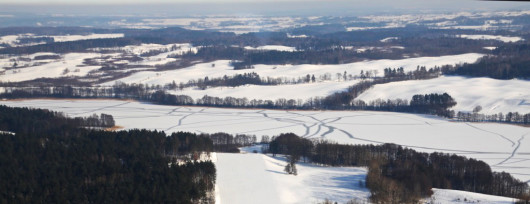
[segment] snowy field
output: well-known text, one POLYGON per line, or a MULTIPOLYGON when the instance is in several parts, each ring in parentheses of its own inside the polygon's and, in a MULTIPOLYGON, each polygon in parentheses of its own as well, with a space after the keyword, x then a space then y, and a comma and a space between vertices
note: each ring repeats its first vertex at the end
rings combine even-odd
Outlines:
POLYGON ((201 98, 205 95, 217 97, 225 97, 229 96, 239 98, 243 98, 245 97, 250 100, 254 99, 259 100, 274 100, 282 98, 287 99, 299 99, 306 100, 312 97, 324 97, 332 94, 336 92, 345 90, 350 86, 358 82, 358 80, 352 80, 350 81, 327 81, 315 83, 310 83, 286 85, 268 86, 249 85, 234 87, 222 87, 210 88, 203 90, 196 88, 190 88, 169 92, 178 95, 187 95, 195 99, 201 98))
POLYGON ((434 204, 446 204, 452 203, 456 204, 461 203, 469 203, 492 204, 513 204, 515 199, 505 197, 495 196, 482 194, 463 191, 443 189, 433 189, 434 194, 431 197, 431 199, 425 199, 424 202, 428 202, 434 204))
POLYGON ((415 80, 389 83, 377 85, 361 94, 361 95, 355 99, 367 101, 366 102, 378 99, 405 99, 409 100, 416 94, 442 93, 446 92, 450 95, 457 101, 457 105, 452 108, 456 111, 471 111, 478 105, 483 106, 481 113, 490 114, 513 112, 516 111, 523 114, 530 113, 530 81, 526 80, 500 80, 488 78, 469 78, 457 76, 443 76, 438 78, 427 80, 415 80))
POLYGON ((21 101, 1 101, 0 104, 19 107, 33 107, 49 109, 64 112, 73 117, 104 113, 113 115, 117 125, 125 127, 126 129, 139 128, 155 129, 170 132, 182 131, 215 133, 216 132, 225 132, 233 134, 245 134, 258 136, 258 141, 262 135, 274 136, 281 133, 292 132, 306 138, 322 138, 347 144, 368 144, 395 143, 424 152, 432 152, 437 151, 456 154, 483 160, 492 166, 494 171, 505 171, 524 181, 530 181, 530 128, 512 125, 488 123, 468 123, 452 122, 435 116, 385 112, 353 111, 289 111, 250 109, 229 109, 202 107, 163 106, 130 101, 104 100, 25 100, 21 101))
MULTIPOLYGON (((336 73, 342 73, 346 72, 353 75, 359 75, 361 70, 368 71, 377 70, 381 77, 385 68, 396 68, 403 67, 405 71, 410 71, 415 70, 417 66, 425 66, 427 69, 435 66, 452 65, 462 63, 473 63, 484 54, 470 53, 467 54, 453 55, 437 57, 424 57, 395 60, 375 60, 336 65, 312 65, 308 64, 298 65, 255 65, 255 69, 234 70, 229 60, 220 60, 209 63, 203 63, 181 69, 161 72, 147 71, 139 72, 127 77, 117 80, 126 83, 137 83, 158 84, 162 85, 174 82, 178 83, 181 82, 185 83, 191 80, 203 79, 204 77, 215 78, 223 77, 225 75, 229 76, 252 72, 258 73, 261 77, 283 77, 292 78, 305 77, 308 73, 317 77, 329 74, 334 78, 336 73)), ((117 81, 113 81, 102 84, 105 85, 113 85, 117 81)))
POLYGON ((494 40, 501 41, 507 43, 515 42, 524 40, 523 38, 519 37, 504 36, 496 35, 457 35, 457 37, 475 40, 494 40))
MULTIPOLYGON (((86 76, 90 71, 99 69, 101 66, 87 66, 83 64, 84 59, 95 57, 99 57, 101 54, 93 53, 69 53, 62 56, 62 59, 54 60, 37 60, 33 63, 31 67, 26 67, 13 69, 6 71, 4 75, 0 75, 0 81, 5 82, 15 82, 26 81, 44 77, 47 78, 55 78, 71 76, 86 76)), ((0 62, 11 63, 0 60, 0 62)), ((2 71, 1 67, 0 71, 2 71)))
POLYGON ((114 34, 99 34, 79 35, 68 35, 52 36, 48 36, 54 38, 54 42, 60 42, 75 41, 82 40, 95 39, 114 38, 123 38, 125 34, 121 33, 116 33, 114 34))
POLYGON ((244 47, 244 49, 251 50, 268 50, 283 51, 287 51, 291 52, 296 51, 296 49, 295 47, 291 47, 280 45, 264 45, 266 46, 252 47, 248 46, 244 47))
POLYGON ((369 196, 369 190, 359 186, 360 182, 364 183, 367 171, 365 168, 349 167, 323 167, 301 162, 297 164, 298 175, 296 176, 286 174, 283 170, 287 163, 283 157, 272 157, 267 155, 250 153, 244 154, 216 153, 216 161, 214 161, 217 169, 217 186, 218 196, 215 203, 226 204, 242 204, 253 203, 257 204, 280 203, 301 203, 308 204, 321 202, 327 199, 344 203, 352 199, 366 200, 369 196))

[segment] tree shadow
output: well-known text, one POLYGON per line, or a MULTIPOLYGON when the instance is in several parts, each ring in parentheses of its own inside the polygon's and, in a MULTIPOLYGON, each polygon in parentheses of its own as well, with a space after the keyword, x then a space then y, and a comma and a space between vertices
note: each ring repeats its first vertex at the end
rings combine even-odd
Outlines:
POLYGON ((273 170, 266 170, 266 171, 274 173, 287 175, 287 173, 273 170))

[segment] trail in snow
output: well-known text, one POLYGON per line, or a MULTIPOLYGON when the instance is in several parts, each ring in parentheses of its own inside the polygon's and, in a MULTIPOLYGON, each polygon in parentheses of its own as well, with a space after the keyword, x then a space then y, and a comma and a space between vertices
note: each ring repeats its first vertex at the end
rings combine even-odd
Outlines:
POLYGON ((509 141, 512 145, 511 144, 512 148, 515 144, 516 143, 512 140, 503 135, 497 133, 482 129, 472 125, 467 122, 465 124, 471 127, 481 131, 493 134, 499 136, 505 140, 509 141))
POLYGON ((528 133, 527 133, 521 136, 519 140, 517 141, 517 145, 514 149, 509 157, 495 165, 501 165, 505 163, 507 161, 513 158, 516 153, 518 150, 521 144, 521 141, 524 140, 525 136, 529 134, 530 132, 528 133))
POLYGON ((179 119, 177 125, 172 126, 166 129, 165 131, 168 131, 178 126, 181 126, 183 121, 188 117, 204 111, 206 109, 202 109, 197 112, 192 112, 184 116, 179 119))
POLYGON ((72 115, 79 115, 84 114, 91 113, 99 111, 106 109, 117 107, 131 103, 132 102, 127 102, 123 103, 114 105, 107 106, 99 108, 84 112, 71 114, 72 115))
POLYGON ((167 113, 166 115, 170 115, 174 113, 175 112, 181 108, 179 107, 177 108, 176 108, 167 113))

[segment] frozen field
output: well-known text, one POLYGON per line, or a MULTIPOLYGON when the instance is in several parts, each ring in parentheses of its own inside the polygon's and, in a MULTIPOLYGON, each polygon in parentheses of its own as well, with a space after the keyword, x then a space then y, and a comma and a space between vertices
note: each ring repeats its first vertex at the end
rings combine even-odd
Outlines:
POLYGON ((127 129, 136 128, 142 128, 162 130, 168 132, 182 131, 214 133, 219 132, 225 132, 235 134, 246 134, 259 136, 266 135, 273 136, 281 133, 292 132, 307 138, 323 138, 347 144, 366 144, 395 143, 426 152, 438 151, 471 157, 483 160, 492 166, 493 170, 510 172, 519 179, 526 181, 530 180, 530 128, 512 125, 485 123, 465 123, 453 122, 433 116, 385 112, 351 111, 286 111, 251 109, 224 109, 220 108, 165 106, 128 101, 104 100, 25 100, 23 101, 1 101, 0 104, 19 107, 32 107, 43 108, 64 112, 72 116, 86 116, 96 113, 105 113, 113 115, 117 124, 127 129))
POLYGON ((239 98, 243 98, 245 97, 250 100, 254 99, 259 100, 275 100, 280 98, 289 99, 299 99, 306 100, 312 97, 324 97, 332 94, 336 92, 345 90, 350 86, 358 82, 358 80, 353 80, 349 81, 327 81, 316 83, 295 84, 289 85, 267 86, 249 85, 234 87, 219 87, 202 90, 195 88, 190 88, 169 92, 178 95, 188 95, 194 99, 201 98, 205 95, 219 97, 227 97, 229 96, 239 98))
POLYGON ((244 47, 244 49, 251 50, 270 50, 283 51, 287 51, 291 52, 296 51, 296 48, 294 47, 285 46, 281 45, 266 45, 264 46, 254 47, 248 46, 244 47))
POLYGON ((327 199, 344 203, 352 199, 366 200, 369 196, 369 190, 359 186, 359 181, 364 182, 367 171, 365 168, 348 167, 324 167, 303 163, 297 164, 298 175, 296 176, 286 174, 283 170, 286 164, 284 158, 250 153, 244 154, 216 153, 216 159, 215 164, 218 170, 217 175, 218 196, 215 203, 225 204, 270 203, 316 203, 321 202, 327 199))
POLYGON ((530 81, 526 80, 499 80, 488 78, 469 78, 457 76, 443 76, 438 78, 429 80, 414 80, 390 83, 377 85, 361 94, 357 99, 366 101, 366 102, 378 99, 405 99, 409 100, 416 94, 442 93, 446 92, 450 95, 457 101, 457 105, 451 108, 457 111, 471 111, 478 105, 483 106, 481 113, 490 114, 513 112, 517 112, 525 114, 530 112, 530 85, 530 81))
POLYGON ((514 199, 512 198, 496 196, 482 194, 463 191, 454 190, 440 189, 433 189, 434 194, 431 197, 432 200, 428 199, 425 199, 426 202, 434 201, 435 204, 446 204, 452 203, 456 204, 461 203, 469 203, 492 204, 514 204, 514 199))
POLYGON ((515 42, 524 40, 523 38, 519 37, 506 36, 494 35, 458 35, 457 37, 475 40, 494 40, 501 41, 507 43, 515 42))
MULTIPOLYGON (((83 63, 85 59, 101 56, 100 54, 92 53, 69 53, 62 56, 62 59, 52 60, 37 60, 29 67, 18 68, 7 71, 4 75, 0 75, 0 81, 5 82, 15 82, 26 81, 41 78, 55 78, 71 76, 86 76, 91 71, 99 69, 101 66, 88 66, 83 63)), ((6 61, 6 59, 0 59, 0 66, 10 65, 13 62, 6 61)), ((54 54, 52 53, 36 53, 38 54, 28 55, 31 57, 49 54, 54 54)), ((1 67, 0 71, 2 71, 1 67)))

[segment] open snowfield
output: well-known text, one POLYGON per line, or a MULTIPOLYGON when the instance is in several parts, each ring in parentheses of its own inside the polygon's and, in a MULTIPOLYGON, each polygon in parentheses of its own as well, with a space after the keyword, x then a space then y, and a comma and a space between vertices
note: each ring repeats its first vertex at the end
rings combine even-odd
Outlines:
POLYGON ((308 204, 321 202, 327 199, 344 203, 352 199, 366 200, 369 196, 369 190, 359 186, 359 181, 364 182, 367 171, 365 168, 350 167, 326 167, 318 166, 301 162, 297 164, 298 175, 296 176, 286 174, 283 170, 287 163, 283 157, 272 157, 267 155, 250 153, 244 154, 216 153, 216 157, 217 161, 214 161, 217 169, 217 183, 219 194, 216 203, 224 204, 273 203, 293 203, 308 204))
POLYGON ((378 99, 405 99, 409 100, 416 94, 442 93, 446 92, 450 95, 457 101, 457 105, 452 108, 456 111, 471 111, 478 105, 482 106, 482 113, 489 114, 513 112, 517 112, 525 114, 530 112, 530 81, 526 80, 500 80, 488 78, 471 78, 456 76, 443 76, 438 78, 427 80, 415 80, 389 83, 377 85, 361 94, 361 95, 355 99, 367 101, 366 102, 378 99))
POLYGON ((113 38, 123 38, 125 34, 121 33, 116 33, 114 34, 99 34, 79 35, 68 35, 52 36, 48 36, 54 38, 54 42, 61 42, 74 41, 83 40, 94 39, 113 38))
POLYGON ((458 35, 457 37, 475 40, 494 40, 501 41, 507 43, 520 41, 524 40, 523 38, 519 37, 504 36, 498 35, 458 35))
POLYGON ((296 51, 296 48, 294 47, 285 46, 281 45, 264 45, 266 46, 253 47, 247 46, 243 49, 252 50, 268 50, 283 51, 287 51, 291 52, 296 51))
MULTIPOLYGON (((470 53, 467 54, 453 55, 437 57, 426 57, 412 58, 397 60, 375 60, 336 65, 312 65, 308 64, 298 65, 255 65, 255 69, 234 70, 229 60, 220 60, 209 63, 203 63, 181 69, 160 72, 150 71, 139 72, 127 77, 117 80, 126 83, 137 83, 158 84, 162 85, 174 82, 178 83, 181 82, 185 83, 191 80, 203 79, 204 77, 215 78, 223 77, 225 75, 229 76, 252 72, 258 73, 261 77, 283 77, 292 78, 305 77, 308 73, 317 77, 329 74, 334 78, 336 73, 342 73, 346 72, 353 75, 359 75, 360 71, 378 70, 380 76, 382 75, 385 68, 396 68, 403 67, 405 71, 410 71, 415 70, 417 66, 426 66, 427 69, 435 66, 450 65, 461 63, 473 63, 484 54, 470 53)), ((102 84, 105 85, 113 85, 117 81, 113 81, 102 84)))
POLYGON ((424 202, 429 202, 433 201, 433 204, 441 204, 452 203, 456 204, 461 203, 470 203, 493 204, 511 204, 515 203, 513 198, 488 195, 477 193, 463 191, 443 189, 438 189, 434 188, 433 190, 434 194, 430 197, 433 199, 425 199, 424 202))
POLYGON ((262 135, 274 136, 281 133, 292 132, 306 138, 322 138, 347 144, 368 144, 395 143, 425 152, 432 152, 437 151, 456 154, 483 160, 492 166, 492 170, 511 172, 515 177, 530 182, 530 128, 512 125, 488 123, 467 123, 453 122, 434 116, 386 112, 352 111, 289 111, 250 109, 231 109, 200 107, 163 106, 130 101, 104 100, 24 100, 22 101, 1 101, 0 104, 18 107, 32 107, 49 109, 64 112, 73 117, 104 113, 113 115, 117 125, 125 127, 126 129, 139 128, 155 129, 170 132, 182 131, 215 133, 216 132, 225 132, 233 134, 245 134, 258 136, 258 141, 262 135))
POLYGON ((219 97, 225 97, 229 96, 239 98, 243 98, 245 97, 250 100, 254 99, 259 100, 274 100, 282 98, 287 99, 299 99, 306 100, 312 97, 324 97, 332 94, 336 92, 345 90, 350 86, 358 82, 357 80, 353 80, 349 81, 343 81, 339 82, 335 81, 327 81, 316 83, 310 83, 286 85, 270 86, 247 85, 235 87, 222 87, 210 88, 203 90, 196 88, 190 88, 169 92, 178 95, 188 95, 195 99, 201 98, 205 95, 219 97))
POLYGON ((95 57, 99 57, 101 54, 93 53, 69 53, 62 56, 62 59, 58 60, 52 60, 47 63, 40 65, 23 68, 12 69, 8 71, 3 75, 0 75, 0 81, 5 82, 15 82, 26 81, 35 79, 40 78, 56 78, 70 76, 83 76, 87 75, 90 71, 99 69, 101 66, 87 66, 83 64, 84 59, 89 58, 95 57), (68 73, 63 71, 68 68, 68 73))

